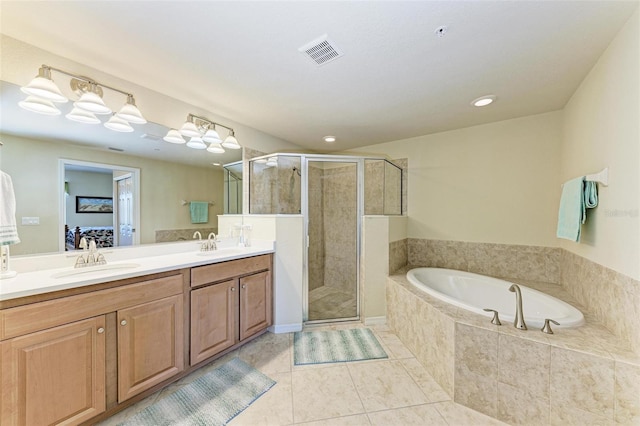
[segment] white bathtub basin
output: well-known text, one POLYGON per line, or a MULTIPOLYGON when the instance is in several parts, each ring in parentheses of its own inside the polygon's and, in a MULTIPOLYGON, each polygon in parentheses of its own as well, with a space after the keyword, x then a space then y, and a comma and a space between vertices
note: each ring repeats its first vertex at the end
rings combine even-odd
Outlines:
MULTIPOLYGON (((508 290, 513 283, 507 281, 468 272, 437 268, 414 268, 407 273, 407 279, 419 289, 436 298, 458 307, 487 316, 492 316, 492 313, 484 312, 484 308, 492 309, 498 311, 503 324, 513 322, 515 314, 516 299, 514 293, 508 290)), ((529 327, 542 327, 546 318, 552 319, 560 323, 560 327, 577 327, 584 324, 584 316, 578 309, 563 301, 545 293, 520 285, 522 296, 524 320, 529 327)))
POLYGON ((113 271, 125 269, 132 269, 140 267, 140 265, 136 263, 115 263, 113 264, 109 264, 83 267, 70 269, 57 272, 51 275, 52 278, 61 278, 80 275, 93 273, 98 272, 113 271))

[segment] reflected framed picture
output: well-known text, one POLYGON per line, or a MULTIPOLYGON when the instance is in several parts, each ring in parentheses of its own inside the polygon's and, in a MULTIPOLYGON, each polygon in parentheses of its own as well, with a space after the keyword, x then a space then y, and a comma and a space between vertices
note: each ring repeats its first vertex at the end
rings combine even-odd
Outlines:
POLYGON ((113 213, 113 201, 112 197, 79 196, 76 196, 76 213, 113 213))

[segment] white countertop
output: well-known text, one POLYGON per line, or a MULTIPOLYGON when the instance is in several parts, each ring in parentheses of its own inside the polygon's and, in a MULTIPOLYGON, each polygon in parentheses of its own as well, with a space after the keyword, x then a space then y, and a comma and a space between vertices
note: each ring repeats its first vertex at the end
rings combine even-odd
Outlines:
POLYGON ((223 241, 218 243, 219 250, 207 252, 200 252, 197 242, 193 241, 182 243, 158 244, 128 248, 100 249, 98 252, 103 254, 107 262, 107 267, 117 269, 103 269, 99 266, 94 266, 74 269, 74 262, 81 252, 72 252, 48 255, 16 257, 11 259, 10 268, 18 272, 16 277, 0 280, 0 301, 74 288, 184 268, 188 268, 274 252, 274 241, 254 241, 250 247, 235 247, 231 242, 223 241))

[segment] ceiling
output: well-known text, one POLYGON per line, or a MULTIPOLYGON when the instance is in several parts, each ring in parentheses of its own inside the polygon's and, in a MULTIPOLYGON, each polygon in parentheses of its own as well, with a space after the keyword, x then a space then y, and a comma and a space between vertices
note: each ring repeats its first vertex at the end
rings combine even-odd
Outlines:
MULTIPOLYGON (((401 1, 305 2, 134 1, 1 1, 1 29, 4 34, 244 124, 316 152, 342 150, 549 111, 561 109, 639 3, 635 1, 401 1), (326 33, 345 55, 320 67, 299 52, 298 48, 326 33), (487 93, 497 96, 497 102, 484 108, 471 107, 470 101, 487 93), (324 135, 335 135, 338 139, 332 146, 321 141, 324 135), (444 24, 449 30, 440 38, 434 31, 444 24)), ((144 97, 136 103, 144 112, 144 97)))

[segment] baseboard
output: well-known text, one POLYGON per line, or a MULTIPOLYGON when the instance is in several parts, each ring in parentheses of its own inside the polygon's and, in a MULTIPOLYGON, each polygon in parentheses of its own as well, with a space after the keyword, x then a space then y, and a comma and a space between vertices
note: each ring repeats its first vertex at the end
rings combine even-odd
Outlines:
POLYGON ((368 317, 364 319, 364 324, 368 326, 371 325, 382 325, 386 324, 386 316, 377 316, 375 317, 368 317))
POLYGON ((294 332, 302 331, 302 325, 301 323, 297 324, 293 323, 295 324, 286 324, 274 325, 270 327, 269 326, 269 331, 275 334, 294 332))

